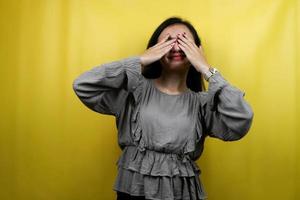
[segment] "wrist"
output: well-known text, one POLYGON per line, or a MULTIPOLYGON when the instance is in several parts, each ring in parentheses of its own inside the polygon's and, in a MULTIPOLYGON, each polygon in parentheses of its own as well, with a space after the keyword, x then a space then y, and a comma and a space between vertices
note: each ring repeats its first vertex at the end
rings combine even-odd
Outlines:
POLYGON ((202 71, 204 72, 202 73, 205 80, 208 81, 209 81, 210 77, 211 77, 219 71, 215 68, 211 66, 207 69, 209 70, 202 71))
POLYGON ((204 66, 200 67, 199 66, 198 71, 203 74, 209 73, 209 70, 211 66, 207 65, 204 66))
POLYGON ((211 66, 210 67, 209 63, 205 62, 201 61, 203 62, 198 61, 195 63, 193 63, 193 65, 196 69, 198 72, 203 73, 207 71, 208 71, 211 66))
POLYGON ((145 64, 144 63, 144 59, 142 55, 139 56, 140 59, 140 63, 143 67, 145 64))

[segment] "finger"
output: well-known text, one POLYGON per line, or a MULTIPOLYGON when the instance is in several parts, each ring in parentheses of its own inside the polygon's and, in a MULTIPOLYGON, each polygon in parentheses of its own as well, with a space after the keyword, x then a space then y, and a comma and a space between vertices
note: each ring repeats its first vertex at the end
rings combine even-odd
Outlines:
POLYGON ((156 47, 161 48, 162 48, 171 44, 175 42, 177 40, 174 38, 170 40, 163 43, 156 47))
POLYGON ((167 41, 170 36, 169 32, 161 41, 156 44, 158 45, 162 44, 167 41))
POLYGON ((204 52, 203 47, 202 49, 202 45, 199 46, 201 47, 199 47, 202 52, 204 52))
POLYGON ((188 44, 183 42, 182 40, 178 40, 178 43, 184 47, 185 47, 185 49, 189 51, 193 51, 193 50, 188 44))
POLYGON ((168 45, 174 42, 175 42, 176 39, 171 39, 171 40, 163 42, 164 43, 159 43, 153 46, 153 48, 156 48, 154 49, 158 48, 159 49, 168 45))
POLYGON ((165 46, 165 47, 161 49, 163 55, 164 55, 172 49, 175 44, 174 42, 173 44, 171 44, 167 46, 165 46))
POLYGON ((164 44, 168 39, 170 35, 169 32, 161 41, 150 47, 151 48, 155 48, 161 45, 162 44, 164 44))
POLYGON ((187 39, 190 43, 195 45, 196 46, 194 39, 190 37, 185 33, 187 32, 184 32, 183 37, 187 39))
POLYGON ((186 33, 185 31, 183 35, 183 36, 189 40, 190 42, 195 43, 194 39, 191 37, 189 37, 186 33))
POLYGON ((165 49, 172 48, 175 44, 175 42, 171 42, 173 43, 164 44, 164 46, 163 46, 158 50, 164 50, 165 49))
POLYGON ((182 35, 179 35, 179 39, 180 39, 187 44, 192 47, 197 48, 196 44, 193 42, 195 41, 193 41, 189 38, 186 36, 186 34, 182 35))
POLYGON ((179 40, 183 42, 189 46, 191 48, 196 48, 196 45, 192 42, 183 36, 179 36, 179 40))
POLYGON ((185 47, 186 49, 190 49, 190 51, 193 51, 193 46, 191 46, 191 44, 187 42, 188 41, 181 39, 183 38, 179 38, 178 40, 178 44, 179 43, 185 47))
POLYGON ((182 49, 187 56, 189 53, 189 52, 186 47, 185 47, 181 44, 179 43, 178 45, 180 49, 182 49))
POLYGON ((187 45, 189 44, 187 44, 181 40, 176 41, 181 45, 185 47, 186 48, 191 48, 187 45))

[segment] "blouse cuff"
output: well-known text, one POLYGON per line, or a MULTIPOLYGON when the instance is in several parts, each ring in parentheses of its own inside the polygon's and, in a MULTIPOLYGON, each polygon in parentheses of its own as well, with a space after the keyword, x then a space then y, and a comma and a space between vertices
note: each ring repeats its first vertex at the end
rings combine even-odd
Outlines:
POLYGON ((208 102, 210 110, 215 110, 217 105, 218 97, 218 96, 223 88, 231 84, 225 79, 224 78, 219 71, 214 74, 214 75, 210 77, 208 81, 209 81, 207 102, 208 102))
POLYGON ((133 56, 123 59, 123 65, 127 70, 131 71, 136 74, 141 74, 141 61, 140 56, 133 56))
POLYGON ((105 70, 106 72, 106 76, 107 78, 111 77, 115 77, 121 73, 125 73, 127 77, 126 89, 129 91, 134 91, 138 85, 139 84, 139 80, 142 76, 141 71, 142 73, 141 66, 141 61, 139 56, 129 56, 131 57, 124 58, 120 60, 106 64, 105 70))
MULTIPOLYGON (((141 63, 141 61, 140 56, 133 56, 123 59, 123 66, 125 69, 127 73, 128 71, 128 75, 129 77, 131 73, 135 78, 136 80, 128 84, 132 87, 128 90, 134 91, 137 87, 139 83, 138 79, 142 76, 141 63)), ((131 81, 132 79, 128 80, 131 81)))

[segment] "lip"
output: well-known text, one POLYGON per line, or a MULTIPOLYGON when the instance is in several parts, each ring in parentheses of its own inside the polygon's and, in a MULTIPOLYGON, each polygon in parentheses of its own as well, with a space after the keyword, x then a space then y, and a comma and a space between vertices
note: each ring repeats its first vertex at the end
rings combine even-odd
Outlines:
POLYGON ((182 61, 184 58, 184 56, 174 56, 170 58, 173 60, 178 61, 182 61))
POLYGON ((172 60, 173 59, 178 60, 183 60, 185 56, 181 54, 174 54, 170 56, 172 60))
POLYGON ((184 57, 184 55, 180 54, 174 54, 169 57, 184 57))

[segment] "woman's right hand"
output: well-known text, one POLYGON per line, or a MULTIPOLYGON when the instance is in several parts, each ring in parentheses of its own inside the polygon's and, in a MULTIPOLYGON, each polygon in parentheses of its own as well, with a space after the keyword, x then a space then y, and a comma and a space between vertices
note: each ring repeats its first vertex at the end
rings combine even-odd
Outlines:
POLYGON ((140 57, 142 66, 146 66, 158 60, 166 54, 173 46, 175 44, 176 38, 169 40, 168 39, 170 35, 168 33, 160 42, 153 46, 147 49, 140 57))

